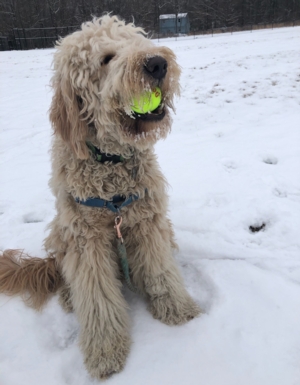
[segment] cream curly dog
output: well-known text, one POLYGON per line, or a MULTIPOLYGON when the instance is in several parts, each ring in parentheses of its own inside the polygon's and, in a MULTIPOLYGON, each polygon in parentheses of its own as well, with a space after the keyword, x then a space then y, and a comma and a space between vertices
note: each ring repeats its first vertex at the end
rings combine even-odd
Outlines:
POLYGON ((167 205, 166 182, 159 168, 153 146, 158 139, 166 137, 172 127, 169 109, 173 107, 173 96, 179 93, 179 79, 180 71, 172 51, 165 47, 156 47, 145 35, 144 31, 115 17, 107 15, 82 25, 82 29, 64 38, 58 43, 54 57, 54 75, 52 81, 54 92, 50 113, 54 134, 52 153, 52 175, 50 185, 56 198, 57 215, 50 225, 50 233, 44 243, 49 256, 45 259, 26 256, 15 250, 4 251, 0 259, 0 291, 9 294, 22 294, 27 302, 36 308, 40 308, 50 294, 59 291, 61 304, 68 311, 74 311, 80 323, 80 344, 87 370, 94 377, 102 379, 123 369, 130 347, 129 322, 126 303, 122 294, 122 275, 116 245, 115 219, 119 209, 122 220, 121 230, 126 248, 132 283, 147 299, 152 316, 169 325, 183 324, 199 314, 199 308, 186 291, 171 251, 176 246, 171 222, 167 217, 167 205), (133 98, 158 86, 162 93, 162 104, 151 113, 140 115, 132 111, 131 107, 133 98))

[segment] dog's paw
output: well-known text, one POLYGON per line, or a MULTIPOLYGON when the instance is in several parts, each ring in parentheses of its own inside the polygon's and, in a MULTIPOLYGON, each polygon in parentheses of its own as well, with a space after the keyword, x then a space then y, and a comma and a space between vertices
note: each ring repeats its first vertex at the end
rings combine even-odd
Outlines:
POLYGON ((110 341, 107 337, 102 343, 99 340, 99 346, 95 346, 93 341, 90 345, 88 349, 85 353, 85 364, 87 369, 91 376, 100 380, 107 379, 112 375, 119 372, 124 368, 126 360, 130 350, 130 339, 129 335, 117 336, 119 335, 114 335, 110 341))
POLYGON ((157 297, 151 300, 149 307, 150 312, 152 313, 153 317, 168 325, 180 325, 185 323, 200 315, 201 311, 198 305, 193 301, 191 297, 187 296, 184 300, 182 299, 179 300, 170 296, 171 295, 167 294, 162 296, 157 297))

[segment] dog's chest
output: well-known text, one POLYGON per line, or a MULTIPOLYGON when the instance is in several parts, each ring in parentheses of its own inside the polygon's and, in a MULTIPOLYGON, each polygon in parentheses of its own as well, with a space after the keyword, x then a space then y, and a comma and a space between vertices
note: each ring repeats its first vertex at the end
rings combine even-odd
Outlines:
POLYGON ((102 179, 103 187, 103 191, 112 192, 113 190, 118 193, 119 192, 125 192, 125 190, 131 190, 137 187, 137 186, 141 181, 140 175, 144 173, 140 169, 140 165, 130 160, 123 163, 115 164, 108 163, 108 164, 104 166, 106 172, 102 179))
POLYGON ((146 151, 126 158, 121 162, 115 163, 107 161, 103 163, 97 161, 92 157, 86 160, 79 160, 69 154, 65 154, 64 158, 65 162, 61 170, 65 176, 65 185, 67 192, 77 198, 84 199, 92 197, 99 197, 107 200, 111 200, 113 196, 121 194, 128 196, 132 194, 143 195, 146 189, 150 190, 157 187, 158 182, 153 183, 154 180, 158 181, 161 180, 156 158, 152 151, 146 151))

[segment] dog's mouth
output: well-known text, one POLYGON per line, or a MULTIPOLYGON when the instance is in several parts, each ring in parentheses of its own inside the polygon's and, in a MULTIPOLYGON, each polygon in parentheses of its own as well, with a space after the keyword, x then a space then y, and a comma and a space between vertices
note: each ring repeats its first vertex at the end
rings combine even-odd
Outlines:
MULTIPOLYGON (((122 115, 121 125, 126 136, 131 138, 131 140, 133 139, 135 144, 138 143, 145 142, 153 143, 162 138, 166 137, 167 133, 169 132, 171 121, 168 107, 169 103, 168 98, 161 97, 160 103, 156 109, 143 113, 138 111, 134 111, 131 104, 130 109, 126 111, 122 115)), ((135 105, 134 107, 135 110, 137 109, 135 105)), ((141 110, 143 108, 138 108, 141 110)))
POLYGON ((161 103, 161 105, 151 112, 150 111, 144 114, 139 113, 135 112, 132 113, 131 118, 134 119, 146 121, 157 121, 162 120, 165 116, 166 112, 165 110, 164 103, 161 103))

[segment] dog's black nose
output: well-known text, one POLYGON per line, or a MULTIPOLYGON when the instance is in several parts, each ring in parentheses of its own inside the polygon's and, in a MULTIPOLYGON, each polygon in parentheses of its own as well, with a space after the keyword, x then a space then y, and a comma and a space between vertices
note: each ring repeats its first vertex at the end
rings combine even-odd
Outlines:
POLYGON ((167 72, 167 66, 168 66, 167 62, 163 57, 159 56, 155 56, 149 59, 148 59, 144 66, 146 72, 154 78, 160 80, 164 78, 167 72))

